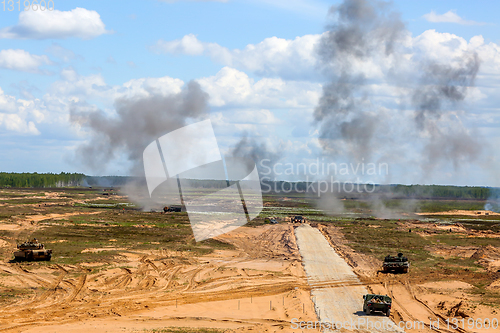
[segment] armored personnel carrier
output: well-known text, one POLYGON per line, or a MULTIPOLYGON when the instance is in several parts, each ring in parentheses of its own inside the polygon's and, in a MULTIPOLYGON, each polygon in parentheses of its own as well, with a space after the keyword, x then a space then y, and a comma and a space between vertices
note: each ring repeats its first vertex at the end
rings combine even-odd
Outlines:
POLYGON ((397 272, 407 273, 409 269, 410 264, 407 257, 404 257, 402 253, 398 253, 398 255, 396 256, 387 255, 384 260, 382 267, 383 272, 388 272, 392 271, 397 272))
POLYGON ((389 318, 392 304, 392 299, 386 295, 367 294, 363 296, 363 311, 368 315, 376 311, 383 312, 389 318))
POLYGON ((297 215, 297 216, 292 217, 291 220, 292 223, 305 223, 306 221, 304 217, 302 216, 297 215))
POLYGON ((14 252, 15 260, 20 261, 24 261, 43 260, 50 261, 52 254, 52 250, 48 249, 45 249, 44 244, 39 243, 36 238, 31 241, 28 241, 17 245, 18 251, 14 252))

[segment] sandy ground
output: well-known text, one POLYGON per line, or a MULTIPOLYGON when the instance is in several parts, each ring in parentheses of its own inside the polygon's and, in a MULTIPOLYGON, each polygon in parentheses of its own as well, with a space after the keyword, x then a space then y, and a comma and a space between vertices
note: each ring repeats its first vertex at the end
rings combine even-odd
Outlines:
POLYGON ((471 216, 475 216, 479 217, 484 216, 490 216, 488 215, 496 216, 500 215, 500 213, 492 212, 494 211, 482 210, 450 210, 452 211, 434 212, 430 212, 414 213, 417 215, 426 215, 424 216, 431 215, 456 215, 471 216))
MULTIPOLYGON (((317 227, 336 251, 349 265, 371 293, 389 295, 393 300, 393 308, 391 312, 391 318, 396 324, 413 328, 404 330, 409 332, 500 332, 500 328, 478 329, 475 325, 473 329, 468 329, 467 320, 495 320, 500 323, 500 315, 493 307, 483 305, 472 295, 467 293, 467 289, 471 287, 469 284, 459 281, 450 280, 443 276, 441 281, 413 284, 410 278, 414 274, 411 269, 409 274, 384 274, 379 272, 380 263, 372 258, 354 251, 349 247, 347 241, 336 227, 320 225, 317 227), (454 319, 465 323, 463 330, 460 326, 453 330, 452 321, 449 328, 445 321, 454 319), (440 322, 440 329, 430 328, 429 324, 440 322)), ((492 261, 498 249, 491 247, 468 249, 470 256, 474 255, 481 260, 492 261)), ((453 247, 450 248, 445 251, 453 251, 453 247)), ((443 252, 445 248, 439 248, 443 252)))
POLYGON ((355 327, 361 332, 386 332, 401 331, 393 328, 397 325, 383 314, 367 315, 362 311, 363 301, 363 295, 368 294, 368 290, 361 283, 350 267, 334 250, 318 230, 306 224, 296 228, 296 235, 299 249, 303 259, 303 263, 311 288, 317 314, 321 322, 328 323, 341 323, 337 329, 343 328, 350 330, 355 327))
MULTIPOLYGON (((5 306, 0 310, 0 332, 132 332, 173 327, 214 327, 226 329, 230 332, 291 332, 291 320, 314 321, 316 316, 295 240, 293 229, 290 225, 283 224, 256 228, 241 228, 231 233, 220 236, 220 240, 234 244, 237 250, 219 250, 209 255, 197 257, 184 253, 161 251, 150 252, 124 251, 116 264, 89 263, 77 266, 51 264, 42 268, 25 263, 0 263, 0 290, 25 287, 29 295, 5 306)), ((100 251, 104 249, 86 249, 90 251, 100 251)))
MULTIPOLYGON (((362 288, 372 293, 387 294, 393 298, 393 309, 390 319, 395 322, 424 322, 426 326, 406 332, 500 332, 499 329, 478 330, 443 328, 445 318, 469 319, 486 318, 500 320, 500 316, 489 306, 477 305, 468 293, 470 285, 444 278, 440 281, 413 284, 410 278, 412 273, 399 275, 378 273, 380 263, 374 258, 354 252, 335 226, 313 225, 315 229, 304 226, 297 230, 319 230, 324 237, 322 241, 318 234, 300 248, 315 247, 326 240, 331 247, 319 245, 326 253, 321 256, 337 262, 337 268, 346 264, 357 276, 322 275, 314 273, 319 279, 308 284, 294 230, 298 226, 284 223, 253 228, 242 227, 217 239, 235 245, 235 250, 220 250, 205 256, 195 256, 186 252, 125 250, 111 263, 92 262, 79 265, 59 265, 54 262, 46 266, 38 266, 27 263, 0 262, 0 294, 22 289, 26 294, 0 308, 0 332, 140 332, 168 327, 212 327, 234 332, 302 332, 291 328, 291 320, 316 322, 318 314, 323 318, 336 315, 329 307, 340 299, 352 297, 352 308, 346 316, 358 316, 362 310, 362 288), (332 290, 337 299, 325 299, 324 305, 319 304, 317 291, 332 290), (339 297, 339 281, 349 290, 361 290, 339 297), (440 329, 430 329, 428 324, 440 320, 440 329), (316 301, 316 310, 311 298, 311 289, 316 301)), ((488 270, 495 271, 500 269, 500 250, 492 247, 436 247, 430 251, 442 257, 461 256, 475 259, 488 270)), ((37 222, 49 218, 65 218, 67 214, 23 216, 11 223, 0 223, 0 230, 21 230, 37 228, 37 222)), ((0 248, 13 247, 13 239, 0 239, 0 248)), ((84 251, 97 252, 122 247, 114 244, 107 248, 89 248, 84 251)), ((486 288, 500 289, 500 279, 486 288)), ((439 226, 429 223, 426 227, 430 232, 439 226)), ((303 332, 320 332, 317 328, 303 332)))

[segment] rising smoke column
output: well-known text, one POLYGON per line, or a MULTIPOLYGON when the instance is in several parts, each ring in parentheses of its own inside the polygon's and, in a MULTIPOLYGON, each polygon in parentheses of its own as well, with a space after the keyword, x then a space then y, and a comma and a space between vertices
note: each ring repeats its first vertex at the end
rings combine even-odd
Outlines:
POLYGON ((420 85, 415 88, 412 97, 412 103, 415 109, 415 121, 417 129, 429 136, 422 155, 422 167, 425 174, 429 174, 437 164, 450 161, 455 169, 459 169, 461 163, 470 163, 476 161, 481 151, 481 143, 470 134, 457 116, 440 121, 445 115, 445 106, 453 108, 459 107, 466 97, 469 90, 473 85, 481 63, 476 52, 464 52, 454 59, 449 59, 447 63, 423 62, 420 67, 421 76, 418 81, 420 85))
POLYGON ((87 110, 78 105, 74 105, 70 111, 70 118, 73 123, 78 124, 89 131, 90 137, 89 141, 77 148, 76 156, 79 162, 93 170, 102 170, 109 162, 123 153, 132 164, 131 175, 144 176, 142 161, 143 151, 147 145, 162 135, 186 125, 189 120, 199 119, 208 115, 208 94, 203 91, 197 82, 191 80, 180 93, 168 95, 152 95, 148 97, 136 98, 125 98, 119 99, 115 102, 116 110, 116 116, 109 116, 99 110, 87 110))
MULTIPOLYGON (((154 197, 150 198, 144 177, 143 152, 148 145, 162 135, 187 125, 190 120, 199 120, 208 116, 208 94, 203 91, 197 82, 191 81, 178 94, 164 95, 154 94, 147 97, 135 98, 122 98, 115 101, 116 115, 110 117, 100 110, 88 110, 88 105, 74 105, 70 111, 70 118, 73 123, 78 124, 89 131, 90 138, 87 143, 81 145, 77 148, 76 155, 77 161, 95 172, 103 171, 108 163, 124 154, 131 164, 129 175, 134 176, 134 180, 130 181, 122 188, 132 201, 142 206, 144 210, 155 209, 160 209, 167 205, 181 204, 176 178, 171 178, 162 184, 156 192, 154 197)), ((181 146, 183 142, 176 143, 181 146)))
POLYGON ((368 63, 374 58, 390 58, 394 61, 395 47, 404 36, 405 29, 397 13, 389 11, 386 3, 363 0, 346 0, 339 6, 332 6, 329 13, 334 22, 323 36, 318 48, 321 66, 330 78, 331 82, 323 86, 323 94, 314 112, 315 123, 320 127, 320 137, 323 147, 327 153, 337 155, 342 152, 335 149, 335 141, 342 141, 347 145, 349 157, 360 160, 364 157, 369 157, 372 149, 371 144, 379 119, 369 98, 369 91, 365 89, 366 75, 357 68, 368 63))
POLYGON ((436 165, 451 163, 456 170, 461 163, 474 161, 479 155, 480 145, 456 115, 450 114, 450 109, 457 109, 465 99, 478 73, 480 63, 476 52, 464 51, 452 59, 435 60, 413 48, 412 37, 397 13, 393 11, 388 3, 380 1, 356 0, 345 0, 341 5, 331 7, 329 14, 333 22, 321 39, 317 50, 321 67, 332 80, 323 86, 323 93, 314 112, 315 125, 319 128, 319 135, 325 154, 335 157, 343 157, 357 161, 368 160, 374 155, 414 141, 419 164, 424 172, 424 181, 436 165), (400 109, 390 112, 377 105, 371 87, 375 84, 385 84, 401 94, 400 99, 393 98, 400 109), (390 132, 396 118, 405 124, 397 124, 412 131, 400 135, 390 132), (411 120, 402 109, 406 103, 412 106, 414 114, 411 120))

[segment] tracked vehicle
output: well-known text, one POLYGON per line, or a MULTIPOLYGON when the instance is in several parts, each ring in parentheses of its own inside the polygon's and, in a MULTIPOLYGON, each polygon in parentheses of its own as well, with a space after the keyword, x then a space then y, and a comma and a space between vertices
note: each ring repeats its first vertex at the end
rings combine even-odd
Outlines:
POLYGON ((52 254, 52 250, 48 249, 45 249, 44 244, 39 243, 36 238, 31 241, 28 241, 17 245, 18 251, 14 252, 15 260, 18 261, 24 261, 43 260, 50 261, 52 254))
POLYGON ((396 256, 387 255, 384 260, 382 267, 382 271, 385 272, 392 272, 390 271, 401 273, 407 273, 409 269, 410 264, 407 257, 404 257, 402 253, 398 253, 398 255, 396 256))

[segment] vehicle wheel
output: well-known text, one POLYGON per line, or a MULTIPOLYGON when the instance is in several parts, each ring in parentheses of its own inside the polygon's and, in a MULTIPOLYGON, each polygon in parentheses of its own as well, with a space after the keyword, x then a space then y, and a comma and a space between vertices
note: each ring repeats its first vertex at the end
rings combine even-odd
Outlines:
POLYGON ((390 309, 387 309, 386 314, 387 317, 391 316, 390 315, 390 309))
POLYGON ((46 261, 50 261, 51 259, 51 254, 50 254, 46 257, 46 261))
POLYGON ((408 273, 408 268, 404 268, 403 271, 403 273, 408 273))
POLYGON ((371 312, 370 308, 367 308, 365 312, 368 316, 369 314, 370 316, 371 312))

